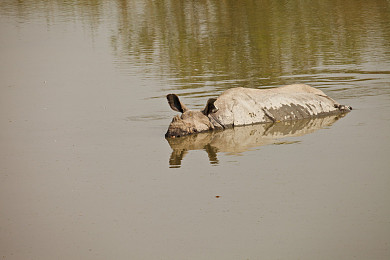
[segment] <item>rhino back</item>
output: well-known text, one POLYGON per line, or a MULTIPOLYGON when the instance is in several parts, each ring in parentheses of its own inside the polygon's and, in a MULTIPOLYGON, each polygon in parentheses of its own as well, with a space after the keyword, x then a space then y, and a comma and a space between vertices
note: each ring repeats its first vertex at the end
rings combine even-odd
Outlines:
POLYGON ((231 126, 246 125, 258 123, 262 123, 300 119, 339 113, 340 111, 334 107, 335 102, 321 91, 313 88, 309 87, 308 91, 299 91, 299 89, 283 87, 281 88, 263 90, 244 88, 237 88, 226 91, 219 97, 215 103, 219 110, 213 116, 218 121, 225 126, 231 126))

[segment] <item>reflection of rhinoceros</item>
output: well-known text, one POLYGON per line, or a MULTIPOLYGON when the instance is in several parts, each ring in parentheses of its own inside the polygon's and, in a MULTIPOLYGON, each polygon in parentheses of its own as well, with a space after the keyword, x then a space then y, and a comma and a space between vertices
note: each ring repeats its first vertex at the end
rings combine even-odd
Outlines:
POLYGON ((193 150, 205 150, 208 154, 210 163, 218 163, 217 156, 217 152, 221 152, 229 154, 238 154, 260 146, 279 143, 279 139, 286 137, 292 137, 301 136, 331 125, 344 115, 331 115, 333 116, 319 117, 315 118, 281 122, 251 125, 226 129, 225 131, 216 131, 200 133, 192 135, 184 136, 180 138, 167 138, 168 143, 172 149, 172 153, 169 161, 170 167, 179 167, 183 158, 188 151, 193 150))
POLYGON ((269 123, 281 121, 285 121, 337 114, 342 114, 350 111, 351 107, 339 104, 320 90, 303 84, 296 84, 277 88, 267 89, 235 88, 223 92, 218 98, 209 99, 205 108, 201 111, 191 111, 180 101, 177 95, 173 94, 167 95, 168 102, 172 109, 182 113, 181 117, 175 116, 172 121, 166 134, 166 137, 178 137, 194 133, 202 132, 215 129, 223 129, 228 127, 254 124, 259 123, 269 123))

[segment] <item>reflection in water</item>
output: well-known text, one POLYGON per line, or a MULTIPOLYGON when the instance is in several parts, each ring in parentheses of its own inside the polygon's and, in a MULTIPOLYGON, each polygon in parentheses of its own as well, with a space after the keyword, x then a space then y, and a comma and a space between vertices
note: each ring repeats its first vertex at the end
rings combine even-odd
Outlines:
MULTIPOLYGON (((184 90, 190 88, 206 88, 197 94, 210 95, 209 91, 218 91, 235 86, 247 86, 251 87, 277 85, 295 82, 297 78, 279 77, 283 75, 321 75, 312 80, 320 85, 327 85, 329 75, 347 71, 364 72, 370 68, 356 67, 374 58, 385 63, 389 60, 390 43, 390 18, 389 5, 384 1, 270 1, 192 1, 168 0, 164 1, 119 1, 119 28, 112 36, 112 45, 117 56, 132 62, 137 61, 143 64, 153 64, 164 74, 170 74, 175 87, 184 90)), ((340 79, 350 85, 356 74, 339 74, 340 79)), ((374 68, 389 74, 388 65, 374 68)))
POLYGON ((35 19, 45 21, 48 27, 65 22, 71 22, 82 21, 85 27, 91 29, 92 31, 96 31, 101 23, 103 12, 103 1, 99 0, 89 0, 79 1, 73 0, 67 1, 45 0, 25 0, 13 1, 6 0, 4 1, 0 1, 0 15, 15 16, 20 23, 27 22, 27 23, 35 19))
POLYGON ((327 87, 333 90, 353 88, 351 92, 355 93, 355 87, 366 88, 356 95, 362 95, 368 91, 375 91, 375 94, 389 93, 389 88, 383 86, 383 78, 389 79, 390 41, 390 6, 388 1, 379 0, 331 1, 237 1, 233 0, 221 1, 189 1, 175 0, 155 1, 151 0, 71 1, 24 1, 0 1, 0 15, 15 15, 22 21, 36 17, 43 19, 49 27, 59 21, 81 21, 86 29, 96 32, 103 26, 108 26, 107 34, 117 65, 125 70, 130 67, 133 74, 136 66, 145 77, 157 75, 169 80, 168 87, 181 90, 192 96, 206 96, 215 95, 228 88, 239 86, 255 87, 280 85, 294 83, 307 83, 317 86, 327 87), (375 90, 367 89, 367 84, 358 83, 363 79, 379 85, 375 90), (330 83, 338 81, 336 86, 330 83))
POLYGON ((193 135, 185 136, 178 138, 167 138, 168 143, 172 149, 172 153, 169 160, 170 167, 175 168, 180 167, 184 157, 190 150, 203 150, 207 152, 211 164, 218 164, 217 153, 222 152, 231 155, 236 155, 254 148, 266 145, 286 143, 280 141, 281 138, 301 136, 315 131, 325 127, 330 126, 342 116, 331 116, 312 119, 299 120, 265 124, 261 124, 238 127, 236 127, 222 131, 217 131, 201 133, 193 135))

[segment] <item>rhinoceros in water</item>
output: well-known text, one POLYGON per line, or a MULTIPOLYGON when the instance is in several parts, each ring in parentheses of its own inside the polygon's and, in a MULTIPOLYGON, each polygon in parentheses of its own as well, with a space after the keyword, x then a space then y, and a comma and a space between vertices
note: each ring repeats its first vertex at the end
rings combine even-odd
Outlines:
POLYGON ((276 88, 266 89, 255 89, 239 87, 230 89, 225 91, 217 98, 212 98, 208 100, 205 108, 201 111, 193 111, 188 109, 179 99, 177 95, 168 93, 167 98, 170 107, 174 110, 182 113, 181 116, 176 115, 170 124, 165 137, 178 137, 190 134, 231 127, 261 123, 268 123, 309 118, 346 113, 353 109, 349 106, 341 105, 320 90, 304 84, 295 84, 276 88))

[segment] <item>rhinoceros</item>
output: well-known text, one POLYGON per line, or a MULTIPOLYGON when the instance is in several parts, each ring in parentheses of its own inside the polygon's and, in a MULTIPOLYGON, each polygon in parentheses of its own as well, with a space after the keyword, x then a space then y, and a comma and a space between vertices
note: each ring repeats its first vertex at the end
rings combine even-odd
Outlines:
POLYGON ((175 116, 169 126, 166 137, 178 137, 196 133, 232 127, 262 123, 275 123, 275 122, 319 117, 330 115, 343 114, 352 110, 351 106, 341 105, 320 90, 305 84, 295 84, 275 88, 265 89, 256 89, 240 87, 226 90, 217 98, 210 98, 207 103, 204 109, 200 111, 193 111, 188 109, 180 100, 176 94, 167 94, 168 103, 173 110, 182 113, 181 116, 177 115, 175 116))

